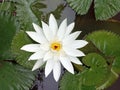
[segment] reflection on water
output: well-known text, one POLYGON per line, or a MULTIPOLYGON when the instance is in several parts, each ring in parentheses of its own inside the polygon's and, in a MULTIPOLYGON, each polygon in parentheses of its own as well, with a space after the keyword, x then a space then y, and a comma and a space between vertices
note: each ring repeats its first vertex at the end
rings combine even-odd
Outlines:
POLYGON ((48 21, 48 20, 50 13, 53 13, 58 22, 59 25, 62 20, 63 22, 63 19, 67 18, 68 20, 68 24, 69 24, 74 21, 75 17, 75 13, 72 9, 68 7, 67 3, 63 0, 42 0, 38 2, 34 2, 32 5, 32 11, 35 13, 39 20, 42 20, 47 23, 48 21))

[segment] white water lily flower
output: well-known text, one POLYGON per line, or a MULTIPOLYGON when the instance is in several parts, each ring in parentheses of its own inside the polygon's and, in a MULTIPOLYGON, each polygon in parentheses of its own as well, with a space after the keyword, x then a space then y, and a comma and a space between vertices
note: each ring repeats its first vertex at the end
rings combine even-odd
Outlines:
POLYGON ((37 61, 34 66, 32 70, 32 71, 37 69, 43 65, 46 61, 45 72, 45 76, 47 77, 53 70, 53 75, 55 80, 58 81, 60 76, 61 70, 61 64, 63 65, 65 69, 69 71, 70 73, 74 74, 74 70, 71 62, 75 63, 76 64, 82 64, 77 57, 85 56, 85 54, 79 50, 77 49, 84 47, 88 42, 84 40, 75 40, 79 35, 81 32, 82 31, 77 31, 73 33, 71 33, 74 27, 74 22, 67 26, 67 19, 66 19, 60 24, 59 29, 55 18, 51 13, 49 20, 49 25, 42 21, 42 28, 40 27, 34 23, 33 22, 33 26, 35 30, 35 32, 31 31, 26 31, 26 32, 30 37, 32 39, 38 43, 39 44, 32 44, 24 45, 21 49, 29 52, 33 52, 33 53, 29 58, 29 60, 37 60, 37 61))

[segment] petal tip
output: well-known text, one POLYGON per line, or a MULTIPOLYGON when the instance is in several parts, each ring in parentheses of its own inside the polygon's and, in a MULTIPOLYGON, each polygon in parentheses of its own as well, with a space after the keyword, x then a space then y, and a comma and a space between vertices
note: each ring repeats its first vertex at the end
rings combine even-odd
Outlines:
POLYGON ((37 70, 33 67, 32 70, 33 71, 37 70))

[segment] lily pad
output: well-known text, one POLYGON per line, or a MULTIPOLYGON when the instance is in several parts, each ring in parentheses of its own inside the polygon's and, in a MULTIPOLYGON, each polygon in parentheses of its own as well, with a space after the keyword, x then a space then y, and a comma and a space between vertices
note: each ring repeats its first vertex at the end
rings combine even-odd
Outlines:
POLYGON ((11 48, 10 50, 12 40, 15 34, 17 33, 15 32, 19 30, 19 26, 14 17, 9 14, 10 13, 1 12, 0 15, 0 24, 1 22, 0 27, 0 60, 8 59, 12 59, 13 57, 13 55, 11 53, 11 48))
POLYGON ((1 72, 0 77, 0 88, 3 90, 29 90, 31 86, 32 85, 34 80, 35 80, 35 72, 33 72, 20 66, 21 65, 14 64, 10 62, 4 62, 6 61, 2 62, 4 61, 0 62, 0 74, 1 72))
POLYGON ((108 74, 109 73, 108 66, 105 59, 101 56, 99 54, 93 53, 89 53, 91 54, 86 55, 86 57, 84 57, 82 61, 83 61, 83 62, 88 68, 85 69, 81 74, 82 83, 83 85, 92 86, 98 86, 105 82, 107 80, 108 74))
POLYGON ((94 5, 94 8, 95 16, 98 21, 98 19, 101 20, 105 20, 112 17, 117 14, 120 10, 120 0, 67 0, 68 4, 79 14, 83 15, 87 13, 89 8, 90 8, 90 7, 93 1, 94 5))
POLYGON ((79 81, 77 77, 77 75, 73 75, 73 74, 66 72, 62 78, 61 82, 60 83, 60 90, 79 90, 79 86, 81 86, 81 82, 80 84, 79 81))
POLYGON ((80 79, 80 74, 79 73, 77 74, 78 73, 74 74, 74 75, 68 72, 64 72, 66 73, 64 74, 62 80, 60 82, 60 90, 96 90, 95 87, 96 86, 88 86, 82 85, 82 81, 80 79))
POLYGON ((93 33, 88 35, 86 38, 88 41, 92 42, 95 46, 95 48, 96 46, 98 50, 106 56, 109 57, 113 58, 111 57, 116 57, 120 55, 120 48, 119 50, 120 46, 120 42, 118 41, 120 41, 120 37, 114 33, 105 31, 95 31, 97 32, 93 32, 93 33))
POLYGON ((38 19, 34 13, 31 8, 32 4, 33 3, 37 0, 9 0, 15 2, 16 10, 16 14, 17 18, 19 21, 21 25, 21 28, 24 30, 32 30, 33 29, 32 25, 33 21, 35 23, 39 23, 38 20, 38 19))
POLYGON ((119 74, 120 74, 120 57, 116 57, 112 65, 112 67, 113 71, 114 71, 119 74))
POLYGON ((18 63, 21 65, 23 65, 25 67, 32 69, 33 65, 34 65, 35 61, 28 61, 29 56, 33 53, 26 52, 19 49, 24 45, 32 43, 32 41, 27 35, 24 31, 21 31, 17 33, 14 38, 12 42, 12 46, 11 47, 13 55, 14 53, 15 59, 17 62, 18 63))

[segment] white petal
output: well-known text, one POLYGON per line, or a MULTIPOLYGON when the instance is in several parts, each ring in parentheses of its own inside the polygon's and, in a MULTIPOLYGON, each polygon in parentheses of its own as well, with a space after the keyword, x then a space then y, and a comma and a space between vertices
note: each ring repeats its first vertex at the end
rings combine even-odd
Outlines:
POLYGON ((68 57, 60 56, 60 60, 62 64, 67 70, 73 74, 74 74, 74 70, 72 65, 68 57))
POLYGON ((41 67, 44 63, 44 61, 40 59, 38 60, 37 61, 33 67, 32 70, 33 71, 41 67))
POLYGON ((54 78, 56 81, 57 82, 59 80, 61 72, 61 65, 59 61, 57 61, 54 66, 53 70, 53 74, 54 78))
POLYGON ((69 35, 72 31, 74 27, 75 23, 74 22, 72 23, 68 26, 66 31, 65 36, 69 35))
POLYGON ((77 31, 67 36, 63 39, 63 43, 69 43, 76 39, 79 35, 81 32, 82 31, 77 31))
POLYGON ((43 43, 45 44, 41 44, 40 47, 42 50, 48 51, 50 47, 49 48, 49 43, 43 43))
POLYGON ((40 50, 40 51, 35 53, 30 56, 28 60, 33 60, 40 59, 44 57, 45 53, 44 51, 40 50))
POLYGON ((84 40, 75 40, 72 44, 71 42, 71 46, 75 48, 81 48, 88 44, 88 42, 84 40))
POLYGON ((78 58, 70 56, 69 59, 70 57, 70 61, 76 64, 78 64, 82 65, 82 64, 78 58))
POLYGON ((42 28, 37 25, 38 24, 32 23, 33 26, 36 32, 40 34, 40 33, 43 34, 43 32, 42 28))
POLYGON ((43 31, 45 35, 45 37, 46 37, 48 41, 50 41, 52 36, 51 37, 52 34, 48 25, 42 21, 42 25, 43 31))
POLYGON ((35 30, 38 34, 42 42, 40 43, 44 42, 47 42, 46 38, 41 27, 40 28, 37 24, 33 23, 33 26, 35 30))
POLYGON ((85 56, 85 54, 79 50, 74 49, 65 47, 63 47, 63 48, 67 55, 78 57, 85 56))
POLYGON ((54 16, 52 15, 54 14, 50 14, 49 23, 50 30, 53 32, 53 36, 55 36, 57 32, 58 28, 57 22, 54 16))
POLYGON ((44 59, 45 62, 47 60, 53 58, 53 53, 50 51, 49 51, 45 54, 44 59))
POLYGON ((59 31, 58 29, 57 35, 59 39, 59 40, 63 39, 64 36, 66 31, 67 25, 67 19, 66 19, 60 24, 59 31))
POLYGON ((47 42, 44 38, 37 33, 35 32, 30 31, 26 31, 26 32, 30 37, 31 38, 35 41, 39 43, 43 43, 47 42))
POLYGON ((81 48, 88 44, 88 42, 84 40, 75 40, 71 42, 72 41, 70 41, 63 43, 63 46, 69 48, 67 47, 75 49, 81 48))
POLYGON ((22 50, 30 52, 37 52, 40 48, 40 44, 26 44, 28 45, 24 45, 21 49, 22 50))
POLYGON ((51 72, 54 66, 54 60, 48 60, 45 67, 45 77, 47 77, 51 72))

